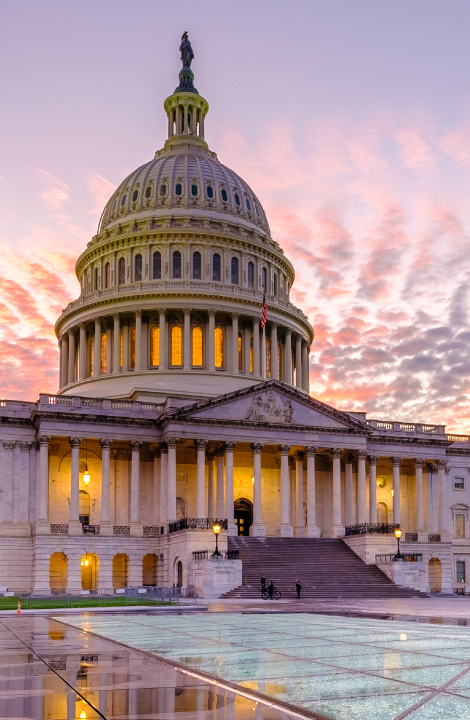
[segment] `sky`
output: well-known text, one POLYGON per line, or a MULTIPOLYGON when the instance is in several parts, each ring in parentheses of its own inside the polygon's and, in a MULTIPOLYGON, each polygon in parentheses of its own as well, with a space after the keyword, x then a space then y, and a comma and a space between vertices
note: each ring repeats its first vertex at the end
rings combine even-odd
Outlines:
POLYGON ((469 52, 470 3, 466 0, 396 0, 392 3, 373 0, 267 0, 166 2, 158 0, 0 0, 2 31, 0 50, 0 398, 35 400, 40 392, 58 391, 58 348, 53 325, 63 307, 80 293, 73 265, 93 235, 106 200, 126 175, 151 158, 166 140, 167 122, 162 103, 178 84, 180 36, 187 29, 193 46, 195 85, 210 104, 205 137, 221 161, 247 180, 265 207, 272 233, 294 265, 297 277, 290 298, 306 312, 315 330, 310 369, 311 395, 342 410, 368 411, 368 417, 443 424, 455 432, 470 432, 470 385, 469 244, 470 118, 469 52))

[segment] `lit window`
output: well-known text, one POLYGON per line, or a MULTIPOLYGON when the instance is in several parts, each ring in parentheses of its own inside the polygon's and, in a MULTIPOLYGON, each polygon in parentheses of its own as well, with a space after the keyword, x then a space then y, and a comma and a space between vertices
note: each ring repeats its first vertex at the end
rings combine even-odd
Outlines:
POLYGON ((182 332, 181 327, 177 326, 173 326, 171 333, 171 364, 174 366, 182 366, 182 332))
POLYGON ((462 477, 455 477, 454 480, 454 489, 458 489, 458 490, 462 489, 463 491, 464 487, 464 478, 462 477))
POLYGON ((150 185, 146 187, 145 195, 146 199, 149 199, 151 197, 152 193, 152 186, 150 185))
POLYGON ((457 561, 456 564, 456 579, 457 583, 464 583, 466 582, 465 561, 457 561))
POLYGON ((200 252, 197 251, 193 253, 193 278, 196 279, 201 279, 201 271, 202 269, 201 256, 200 252))
POLYGON ((271 342, 270 338, 266 338, 266 375, 267 377, 271 377, 271 342))
POLYGON ((181 255, 180 251, 174 251, 173 254, 173 278, 181 278, 181 255))
POLYGON ((136 340, 136 330, 134 327, 131 332, 131 368, 135 368, 135 360, 136 340))
POLYGON ((161 254, 159 251, 155 251, 153 255, 153 279, 161 279, 161 254))
POLYGON ((135 189, 132 196, 132 200, 133 202, 137 201, 139 192, 138 193, 138 189, 135 189))
POLYGON ((105 266, 105 287, 108 288, 110 287, 110 263, 107 263, 105 266))
POLYGON ((175 187, 175 193, 177 196, 181 196, 182 194, 182 184, 178 183, 177 183, 175 187))
MULTIPOLYGON (((161 197, 165 196, 167 191, 167 187, 164 183, 160 185, 160 191, 159 189, 160 195, 161 197)), ((176 194, 182 194, 180 193, 182 192, 178 193, 176 194)), ((181 188, 181 184, 179 187, 181 188)))
POLYGON ((142 280, 142 256, 143 255, 139 254, 135 256, 135 282, 138 282, 142 280))
POLYGON ((197 326, 192 329, 192 365, 198 367, 202 367, 203 363, 203 332, 201 327, 197 326))
POLYGON ((248 264, 248 287, 253 288, 254 267, 254 266, 251 260, 248 264))
POLYGON ((89 343, 89 356, 88 360, 89 364, 89 376, 92 377, 93 375, 93 366, 94 346, 94 338, 91 338, 90 342, 89 343))
POLYGON ((455 538, 465 538, 465 521, 466 519, 465 514, 461 513, 455 513, 455 538))
POLYGON ((191 193, 193 197, 197 196, 198 194, 198 187, 196 184, 192 184, 191 187, 191 193))
POLYGON ((221 192, 221 197, 224 202, 227 202, 228 198, 227 191, 224 189, 222 189, 221 192))
POLYGON ((233 257, 231 261, 231 283, 234 284, 238 284, 238 258, 234 257, 233 257))
POLYGON ((238 206, 240 206, 240 198, 238 194, 236 192, 234 195, 235 204, 238 206))
POLYGON ((224 360, 223 335, 223 331, 221 327, 216 327, 214 332, 215 354, 215 368, 223 368, 224 360))
POLYGON ((121 329, 119 334, 120 340, 120 366, 122 369, 123 361, 123 332, 121 329))
POLYGON ((151 359, 151 366, 159 366, 160 337, 160 330, 159 326, 153 326, 151 330, 151 347, 150 351, 151 359))
POLYGON ((101 372, 102 374, 106 373, 107 350, 107 338, 106 334, 102 334, 101 339, 101 372))
POLYGON ((220 281, 221 279, 221 260, 220 255, 216 253, 216 254, 213 255, 212 267, 213 265, 213 281, 220 281))
POLYGON ((253 370, 253 334, 251 334, 250 337, 250 371, 252 374, 253 370))
POLYGON ((213 190, 212 186, 208 185, 206 190, 207 196, 210 199, 214 198, 213 197, 213 190))
POLYGON ((238 370, 242 372, 243 366, 243 356, 242 352, 243 348, 242 338, 242 334, 240 331, 238 334, 238 370))
POLYGON ((125 283, 125 261, 124 257, 119 259, 118 269, 119 281, 119 285, 121 285, 125 283))

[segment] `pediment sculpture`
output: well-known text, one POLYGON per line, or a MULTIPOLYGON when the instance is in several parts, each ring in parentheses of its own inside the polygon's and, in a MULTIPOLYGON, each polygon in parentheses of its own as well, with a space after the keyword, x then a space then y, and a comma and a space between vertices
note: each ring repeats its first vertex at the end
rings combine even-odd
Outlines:
POLYGON ((283 424, 293 424, 293 407, 290 400, 285 400, 281 397, 281 404, 278 404, 276 394, 271 390, 265 395, 264 393, 253 398, 249 413, 246 419, 250 421, 283 424))

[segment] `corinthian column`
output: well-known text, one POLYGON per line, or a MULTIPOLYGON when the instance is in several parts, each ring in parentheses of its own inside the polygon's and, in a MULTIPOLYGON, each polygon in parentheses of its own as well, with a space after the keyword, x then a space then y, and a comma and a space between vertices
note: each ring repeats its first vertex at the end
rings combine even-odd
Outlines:
POLYGON ((75 334, 74 330, 69 330, 69 338, 68 367, 68 384, 75 382, 75 334))
POLYGON ((208 314, 209 319, 208 326, 208 368, 209 372, 215 372, 215 343, 214 339, 215 327, 215 311, 209 309, 208 314))
POLYGON ((344 534, 344 527, 341 522, 342 513, 341 512, 341 462, 342 450, 337 448, 332 450, 333 464, 332 490, 333 500, 332 525, 330 531, 330 537, 342 537, 344 534))
POLYGON ((13 453, 16 442, 11 440, 6 441, 2 441, 3 449, 3 507, 2 524, 13 524, 13 453))
POLYGON ((238 320, 239 316, 236 312, 231 314, 232 320, 232 371, 235 375, 239 373, 239 362, 238 339, 238 320))
POLYGON ((316 538, 320 537, 320 529, 316 523, 316 510, 315 487, 315 457, 317 448, 313 447, 307 447, 307 524, 306 535, 310 538, 316 538))
POLYGON ((47 436, 38 436, 39 451, 37 484, 36 505, 36 534, 49 534, 50 530, 50 526, 48 518, 48 491, 49 487, 48 472, 48 446, 50 438, 47 436))
POLYGON ((279 379, 278 354, 277 324, 272 322, 271 327, 271 375, 272 379, 279 379))
POLYGON ((70 503, 69 532, 70 535, 82 535, 82 525, 79 519, 79 457, 81 438, 75 437, 70 437, 69 440, 71 447, 71 490, 70 503))
POLYGON ((98 316, 95 320, 94 341, 93 373, 93 376, 96 377, 100 376, 101 372, 101 320, 98 316))
POLYGON ((217 519, 224 519, 226 515, 225 514, 224 469, 224 460, 225 450, 223 446, 216 451, 217 482, 217 513, 216 515, 217 519))
POLYGON ((415 460, 416 495, 417 519, 417 532, 424 532, 425 528, 424 523, 424 515, 423 492, 423 468, 424 460, 419 458, 415 460))
POLYGON ((137 441, 131 441, 130 443, 132 450, 132 465, 131 488, 131 510, 130 531, 131 535, 138 536, 142 536, 143 531, 143 527, 140 520, 140 449, 143 442, 137 441))
POLYGON ((371 524, 377 524, 377 491, 376 470, 378 458, 379 457, 371 455, 369 458, 369 515, 371 524))
POLYGON ((140 372, 142 368, 142 313, 140 309, 135 312, 136 333, 135 344, 135 372, 140 372))
POLYGON ((250 529, 250 535, 257 537, 266 537, 266 529, 262 522, 262 509, 261 486, 261 456, 263 445, 259 443, 255 443, 251 445, 254 454, 253 473, 254 482, 253 489, 253 523, 250 529))
POLYGON ((113 441, 109 439, 101 439, 100 444, 102 448, 102 466, 101 507, 100 535, 106 535, 111 536, 113 533, 113 529, 110 517, 110 449, 113 441))
POLYGON ((365 450, 359 450, 358 453, 358 524, 366 524, 368 520, 367 514, 366 493, 366 471, 365 464, 367 453, 365 450))
POLYGON ((281 521, 278 531, 279 537, 293 537, 293 528, 290 522, 290 508, 289 463, 288 464, 290 446, 286 445, 280 445, 279 449, 281 456, 281 467, 280 471, 281 477, 280 481, 281 485, 280 490, 280 501, 281 505, 280 509, 281 521))
POLYGON ((203 518, 207 517, 205 498, 205 449, 207 444, 206 440, 197 439, 196 443, 197 451, 197 518, 203 518))
POLYGON ((118 374, 121 368, 120 355, 120 317, 118 313, 113 315, 113 355, 112 370, 113 374, 118 374))
POLYGON ((234 520, 234 451, 236 443, 232 442, 226 442, 225 447, 226 475, 226 515, 228 523, 228 533, 230 536, 234 536, 238 535, 238 530, 234 520))
POLYGON ((393 524, 400 524, 401 520, 400 505, 400 471, 401 457, 392 457, 393 473, 393 524))
POLYGON ((79 379, 83 381, 86 377, 86 328, 84 323, 80 323, 79 328, 79 379))
POLYGON ((296 463, 296 510, 295 533, 296 537, 304 537, 305 521, 304 516, 303 497, 304 493, 303 472, 304 451, 295 451, 294 456, 296 463))
POLYGON ((177 519, 176 508, 176 450, 178 439, 174 438, 167 441, 168 451, 168 521, 172 522, 177 519))

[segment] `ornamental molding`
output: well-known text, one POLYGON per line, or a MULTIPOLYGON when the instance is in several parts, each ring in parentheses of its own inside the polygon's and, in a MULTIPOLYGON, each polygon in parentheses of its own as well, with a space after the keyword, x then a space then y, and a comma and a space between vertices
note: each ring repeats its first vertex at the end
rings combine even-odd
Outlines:
POLYGON ((278 398, 273 390, 268 390, 265 401, 261 395, 253 397, 249 413, 245 420, 253 422, 263 422, 271 424, 283 424, 291 425, 294 421, 293 417, 294 411, 291 401, 289 399, 285 400, 281 395, 282 405, 277 402, 278 398))

